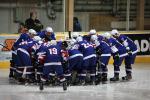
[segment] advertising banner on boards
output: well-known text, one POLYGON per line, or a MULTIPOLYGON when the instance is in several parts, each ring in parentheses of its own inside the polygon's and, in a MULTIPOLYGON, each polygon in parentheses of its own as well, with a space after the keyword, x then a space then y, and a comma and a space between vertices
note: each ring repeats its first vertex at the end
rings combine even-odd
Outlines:
POLYGON ((11 49, 13 44, 16 40, 18 36, 14 35, 14 36, 11 35, 10 37, 9 35, 7 36, 3 35, 5 36, 0 35, 0 61, 6 61, 11 59, 11 49))
POLYGON ((138 50, 138 54, 136 55, 150 55, 150 33, 146 33, 148 34, 124 34, 126 35, 134 41, 134 42, 137 46, 138 50))

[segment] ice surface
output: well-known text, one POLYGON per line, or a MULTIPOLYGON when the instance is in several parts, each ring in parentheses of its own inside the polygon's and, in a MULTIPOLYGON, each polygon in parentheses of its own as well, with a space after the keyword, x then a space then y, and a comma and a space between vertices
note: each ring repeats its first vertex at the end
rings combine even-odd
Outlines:
MULTIPOLYGON (((8 70, 0 70, 0 100, 150 100, 150 65, 148 64, 135 64, 133 67, 133 80, 129 82, 120 82, 114 83, 102 84, 95 86, 94 85, 90 86, 74 86, 68 87, 68 90, 64 92, 62 88, 63 87, 48 87, 44 89, 44 91, 40 92, 37 86, 32 86, 14 85, 9 83, 8 78, 8 70)), ((113 66, 111 65, 109 65, 109 77, 113 76, 113 66)), ((125 74, 124 67, 123 65, 121 68, 121 75, 119 76, 123 76, 125 74)))

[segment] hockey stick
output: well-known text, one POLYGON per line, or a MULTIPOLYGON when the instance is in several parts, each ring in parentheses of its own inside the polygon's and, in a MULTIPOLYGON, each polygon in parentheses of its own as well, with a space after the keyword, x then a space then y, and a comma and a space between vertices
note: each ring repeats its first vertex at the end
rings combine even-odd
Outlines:
POLYGON ((68 34, 70 40, 71 38, 71 31, 68 31, 68 34))
POLYGON ((9 48, 2 44, 0 44, 2 46, 8 50, 11 50, 9 48))

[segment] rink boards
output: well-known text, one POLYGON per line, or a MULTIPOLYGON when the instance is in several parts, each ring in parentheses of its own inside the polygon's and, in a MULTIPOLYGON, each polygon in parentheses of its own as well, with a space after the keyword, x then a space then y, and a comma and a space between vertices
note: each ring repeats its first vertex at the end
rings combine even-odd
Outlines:
MULTIPOLYGON (((138 54, 137 59, 136 57, 135 63, 150 63, 150 31, 133 31, 131 32, 122 32, 120 33, 128 35, 131 39, 133 39, 137 46, 139 51, 138 54)), ((11 58, 11 48, 16 39, 18 38, 19 34, 0 34, 0 43, 2 46, 0 46, 0 68, 9 68, 10 64, 9 61, 11 58), (6 47, 2 47, 4 46, 5 46, 6 47)), ((69 37, 68 32, 56 32, 55 35, 56 33, 56 38, 58 41, 67 39, 69 37)), ((110 63, 112 64, 113 63, 113 59, 111 58, 109 62, 110 63)), ((79 34, 84 35, 88 33, 86 32, 83 32, 79 34)), ((101 34, 105 32, 103 32, 98 32, 98 34, 101 34)))

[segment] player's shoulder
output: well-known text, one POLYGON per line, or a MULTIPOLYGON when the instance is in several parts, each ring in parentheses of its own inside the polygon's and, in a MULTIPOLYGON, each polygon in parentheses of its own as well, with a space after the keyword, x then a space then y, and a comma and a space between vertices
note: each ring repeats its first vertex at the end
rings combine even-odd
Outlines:
POLYGON ((118 37, 122 38, 126 38, 127 36, 123 34, 119 34, 121 35, 118 37))
POLYGON ((112 37, 107 40, 111 42, 116 41, 116 39, 112 37))
POLYGON ((38 35, 45 34, 46 31, 44 30, 37 33, 40 34, 38 35))
POLYGON ((29 36, 29 34, 27 33, 21 33, 20 36, 21 37, 29 36))

